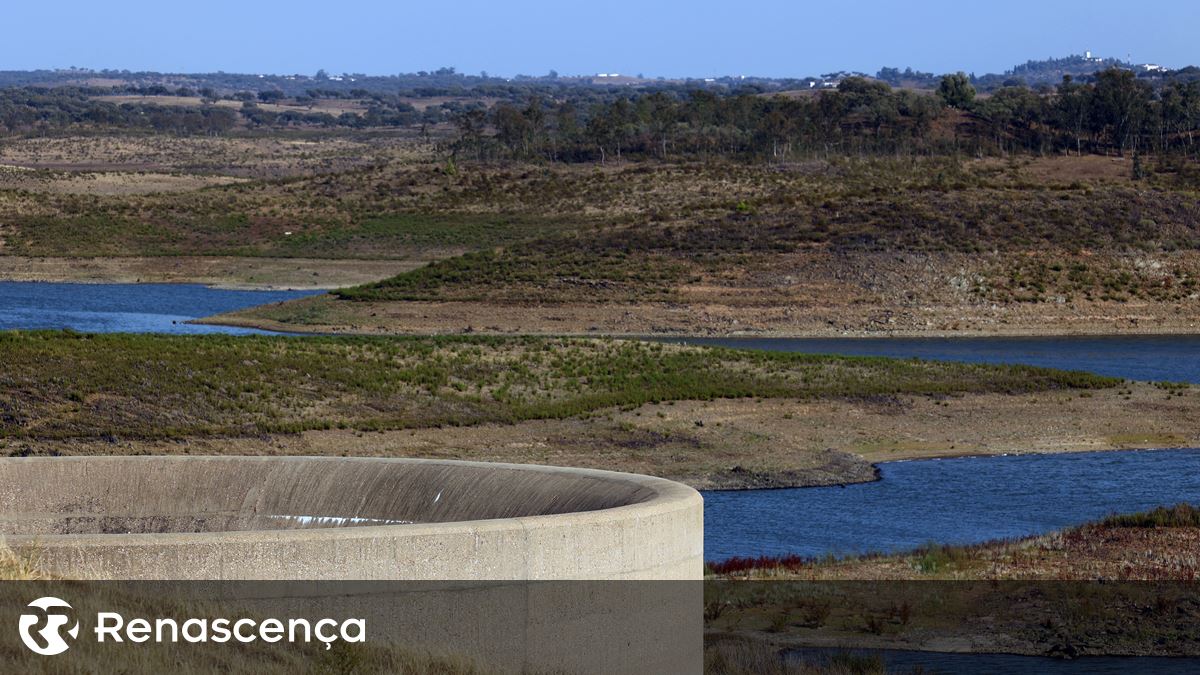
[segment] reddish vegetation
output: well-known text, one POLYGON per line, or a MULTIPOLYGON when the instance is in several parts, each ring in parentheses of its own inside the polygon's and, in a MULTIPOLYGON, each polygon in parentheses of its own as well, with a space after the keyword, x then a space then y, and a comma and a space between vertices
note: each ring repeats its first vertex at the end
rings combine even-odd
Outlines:
POLYGON ((1102 521, 1038 537, 991 542, 968 546, 927 546, 908 553, 893 555, 870 554, 846 559, 820 559, 795 555, 748 557, 737 557, 707 565, 711 575, 748 577, 768 575, 812 579, 891 579, 924 578, 982 579, 1145 580, 1196 581, 1200 567, 1200 510, 1190 505, 1184 504, 1143 513, 1111 517, 1102 521))
POLYGON ((717 562, 711 562, 707 564, 709 574, 716 575, 733 575, 761 569, 795 570, 816 564, 815 559, 794 554, 789 554, 783 556, 733 557, 717 562))

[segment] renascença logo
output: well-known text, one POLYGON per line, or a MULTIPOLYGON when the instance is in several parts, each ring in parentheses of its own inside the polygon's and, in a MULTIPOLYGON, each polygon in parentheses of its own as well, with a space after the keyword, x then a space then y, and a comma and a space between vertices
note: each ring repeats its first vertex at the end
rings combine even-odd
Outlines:
MULTIPOLYGON (((43 597, 29 603, 28 607, 42 612, 21 615, 19 619, 19 630, 22 641, 31 650, 38 654, 49 656, 60 654, 66 651, 71 645, 64 639, 62 630, 70 621, 70 617, 64 610, 72 610, 71 605, 56 597, 43 597)), ((78 637, 79 625, 77 621, 66 632, 73 640, 78 637)))
MULTIPOLYGON (((117 612, 97 612, 91 628, 97 642, 136 643, 205 643, 256 642, 321 643, 329 650, 336 641, 352 643, 366 642, 366 620, 361 618, 311 620, 307 618, 268 618, 261 620, 247 618, 188 618, 181 621, 174 618, 126 618, 117 612)), ((40 612, 21 614, 19 621, 20 636, 25 645, 36 654, 51 656, 63 653, 71 646, 64 637, 64 631, 73 641, 79 637, 81 623, 72 621, 72 605, 56 597, 43 597, 29 603, 28 607, 40 612)))

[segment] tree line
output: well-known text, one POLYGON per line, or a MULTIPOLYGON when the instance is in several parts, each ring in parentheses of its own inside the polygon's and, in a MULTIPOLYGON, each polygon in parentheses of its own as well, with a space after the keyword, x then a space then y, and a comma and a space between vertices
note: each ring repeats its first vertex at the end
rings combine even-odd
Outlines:
POLYGON ((780 95, 742 94, 723 96, 702 89, 682 94, 655 92, 582 107, 576 102, 533 97, 524 106, 501 102, 489 110, 471 109, 456 115, 458 134, 449 151, 465 157, 597 161, 628 157, 726 157, 782 159, 839 154, 905 154, 1110 153, 1182 153, 1194 157, 1200 150, 1200 81, 1169 82, 1156 89, 1128 70, 1115 68, 1101 71, 1084 84, 1066 76, 1057 88, 1004 87, 979 97, 968 76, 961 73, 943 76, 935 94, 892 88, 885 82, 859 77, 845 78, 836 89, 780 95))
MULTIPOLYGON (((140 129, 179 134, 221 134, 237 127, 403 127, 453 122, 455 133, 446 150, 464 158, 601 162, 628 157, 681 158, 723 157, 776 160, 846 154, 924 154, 1091 153, 1200 155, 1200 78, 1182 78, 1154 85, 1126 69, 1110 68, 1077 82, 1067 75, 1057 87, 1006 86, 980 96, 970 77, 961 73, 942 76, 934 92, 894 88, 881 80, 848 76, 834 89, 807 87, 781 94, 748 87, 736 91, 707 89, 638 91, 585 89, 568 96, 536 91, 522 101, 502 100, 489 108, 482 97, 442 101, 419 110, 399 96, 375 93, 360 100, 361 110, 332 114, 312 105, 320 89, 287 101, 275 90, 234 94, 235 103, 213 100, 211 91, 172 90, 173 95, 194 94, 202 99, 201 105, 162 105, 151 100, 120 102, 95 98, 112 89, 23 87, 0 89, 0 133, 27 133, 79 126, 140 129)), ((156 95, 157 88, 139 90, 140 95, 156 95)))

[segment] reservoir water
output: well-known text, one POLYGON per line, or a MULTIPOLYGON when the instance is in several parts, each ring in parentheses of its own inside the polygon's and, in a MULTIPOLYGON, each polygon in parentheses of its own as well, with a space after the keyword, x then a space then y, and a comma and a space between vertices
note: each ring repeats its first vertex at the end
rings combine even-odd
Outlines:
POLYGON ((1200 504, 1200 450, 1156 450, 942 459, 883 463, 880 481, 836 487, 714 492, 705 493, 705 558, 718 561, 734 556, 797 554, 815 556, 904 551, 929 543, 968 544, 1000 538, 1023 537, 1071 526, 1118 512, 1139 511, 1186 501, 1200 504))
MULTIPOLYGON (((966 544, 1001 538, 1028 536, 1075 525, 1118 512, 1131 512, 1185 501, 1200 502, 1200 451, 1143 451, 926 460, 880 464, 881 481, 841 487, 706 493, 706 559, 768 554, 837 555, 905 550, 931 542, 966 544)), ((1130 379, 1200 383, 1200 335, 1169 336, 810 339, 759 338, 689 339, 685 342, 748 349, 992 363, 1015 363, 1093 372, 1130 379)))
MULTIPOLYGON (((929 542, 966 543, 1036 534, 1085 522, 1116 512, 1128 512, 1186 501, 1200 502, 1200 450, 1097 453, 927 460, 881 464, 882 481, 841 487, 706 493, 706 559, 715 560, 735 556, 795 553, 814 556, 909 549, 929 542)), ((1112 337, 806 339, 687 339, 690 344, 714 344, 739 348, 1025 364, 1084 370, 1132 379, 1183 381, 1200 384, 1200 336, 1120 336, 1112 337)), ((194 318, 315 294, 310 291, 239 291, 184 284, 91 284, 0 282, 0 329, 70 329, 89 332, 258 333, 263 331, 186 323, 194 318)))
POLYGON ((218 289, 196 284, 97 284, 18 282, 0 282, 0 330, 70 329, 82 332, 119 332, 188 334, 207 333, 248 334, 265 332, 251 329, 193 324, 187 321, 211 315, 318 293, 313 291, 255 291, 218 289))
POLYGON ((1072 370, 1079 370, 1136 380, 1200 383, 1200 335, 1151 335, 1145 336, 988 337, 984 338, 861 338, 803 339, 781 338, 690 338, 678 341, 700 345, 716 345, 737 348, 829 354, 915 358, 982 363, 1015 363, 1072 370))

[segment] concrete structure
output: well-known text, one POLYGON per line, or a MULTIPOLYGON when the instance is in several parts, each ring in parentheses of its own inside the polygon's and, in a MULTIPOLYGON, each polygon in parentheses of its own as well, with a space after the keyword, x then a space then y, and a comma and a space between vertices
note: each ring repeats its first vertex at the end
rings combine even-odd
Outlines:
POLYGON ((279 457, 60 457, 0 459, 0 534, 13 549, 35 546, 43 565, 56 574, 79 578, 117 579, 432 580, 701 579, 703 574, 702 499, 692 488, 661 479, 613 472, 518 465, 401 459, 279 457))
POLYGON ((55 574, 78 578, 139 580, 129 584, 75 587, 69 601, 79 610, 89 605, 85 590, 100 589, 99 603, 142 597, 141 606, 183 606, 195 598, 227 615, 357 617, 367 621, 372 644, 460 655, 501 672, 694 673, 703 669, 702 499, 692 488, 661 479, 610 472, 547 467, 424 460, 278 457, 60 457, 0 459, 0 533, 11 548, 35 550, 40 562, 55 574), (194 584, 153 580, 280 580, 275 582, 194 584))

